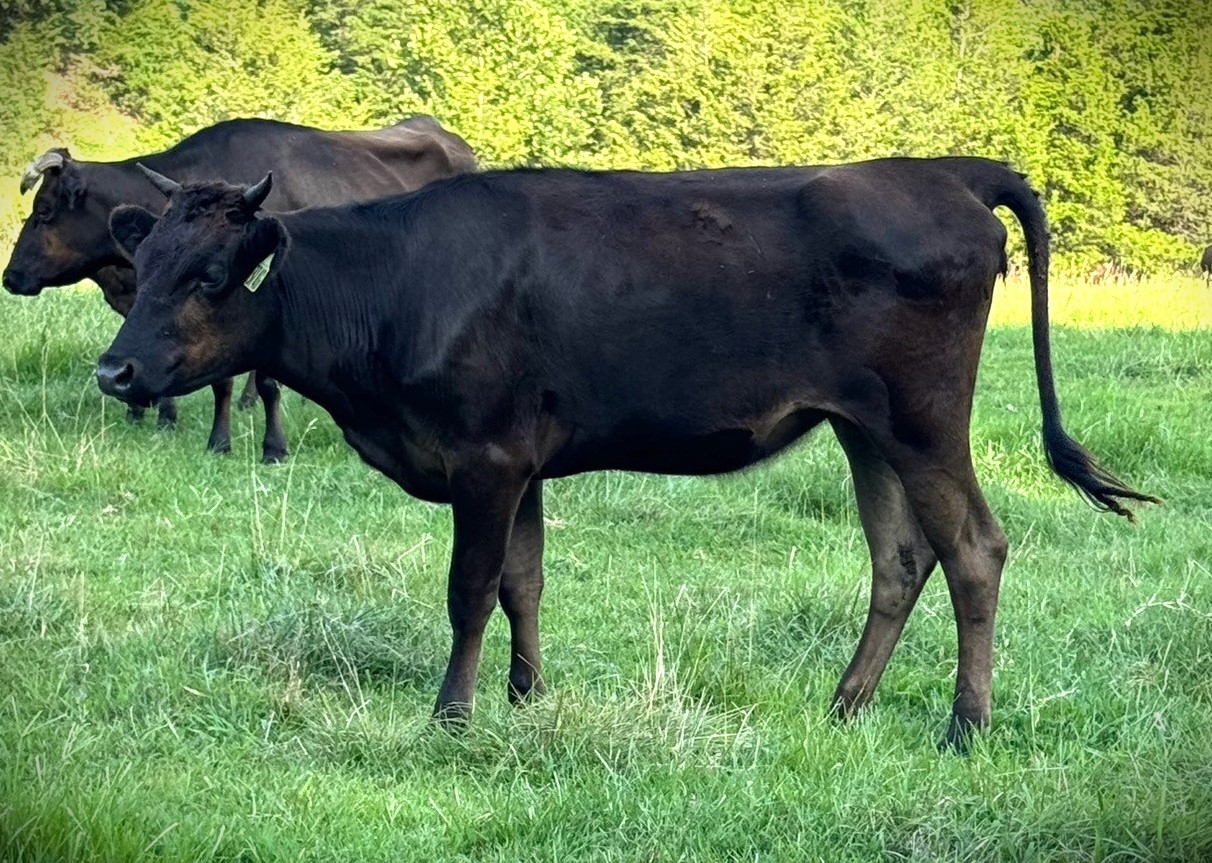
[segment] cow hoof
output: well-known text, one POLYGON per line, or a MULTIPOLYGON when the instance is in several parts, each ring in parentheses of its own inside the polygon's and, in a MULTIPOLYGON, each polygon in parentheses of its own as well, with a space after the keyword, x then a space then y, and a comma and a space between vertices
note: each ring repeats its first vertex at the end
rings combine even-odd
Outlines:
POLYGON ((522 682, 517 686, 513 681, 509 682, 507 689, 508 698, 510 703, 515 706, 523 706, 543 697, 545 693, 545 685, 539 677, 530 681, 522 682))
POLYGON ((838 690, 831 703, 829 710, 829 718, 839 724, 846 724, 853 720, 862 710, 868 699, 860 698, 860 694, 856 694, 847 690, 838 690))
POLYGON ((948 731, 938 745, 940 752, 950 752, 964 757, 969 754, 971 740, 988 727, 988 722, 974 721, 965 717, 953 716, 948 731))
POLYGON ((157 429, 161 431, 175 431, 177 423, 175 417, 164 417, 162 414, 157 421, 157 429))
POLYGON ((469 727, 472 713, 471 705, 463 703, 452 703, 445 705, 440 705, 435 708, 433 719, 438 726, 453 733, 463 732, 469 727))
POLYGON ((230 439, 221 439, 215 440, 208 441, 208 449, 211 453, 219 455, 231 453, 231 443, 230 439))
POLYGON ((280 450, 276 449, 266 449, 263 452, 261 462, 266 465, 277 464, 285 461, 289 453, 284 449, 280 450))
POLYGON ((242 411, 246 411, 252 408, 257 402, 257 396, 255 395, 242 395, 237 402, 237 408, 242 411))
POLYGON ((126 413, 126 421, 131 424, 138 424, 142 422, 145 412, 143 408, 139 408, 132 406, 128 406, 126 413))

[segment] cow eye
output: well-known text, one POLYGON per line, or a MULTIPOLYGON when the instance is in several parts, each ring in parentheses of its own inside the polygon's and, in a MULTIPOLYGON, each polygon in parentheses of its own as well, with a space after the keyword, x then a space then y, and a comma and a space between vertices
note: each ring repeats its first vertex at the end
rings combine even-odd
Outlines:
POLYGON ((53 215, 53 210, 49 207, 41 207, 34 210, 34 219, 37 224, 45 224, 49 222, 53 215))
POLYGON ((205 293, 214 293, 222 289, 226 282, 227 278, 226 268, 212 266, 207 268, 199 280, 199 286, 205 293))

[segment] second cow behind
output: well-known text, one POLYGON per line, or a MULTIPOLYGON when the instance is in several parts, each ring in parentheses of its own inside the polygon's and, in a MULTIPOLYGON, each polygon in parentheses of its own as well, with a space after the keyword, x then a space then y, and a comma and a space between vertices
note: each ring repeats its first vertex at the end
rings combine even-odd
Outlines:
MULTIPOLYGON (((47 287, 66 286, 89 278, 100 286, 108 304, 124 318, 133 307, 135 292, 134 268, 109 236, 108 215, 118 205, 135 204, 161 211, 164 201, 135 166, 137 162, 185 180, 204 180, 220 177, 246 183, 259 179, 269 167, 288 167, 266 203, 278 211, 359 201, 412 191, 434 180, 477 169, 475 157, 468 145, 429 116, 415 116, 378 131, 329 131, 263 119, 240 119, 223 122, 195 133, 166 151, 119 162, 90 162, 73 159, 65 148, 51 149, 30 163, 21 180, 22 193, 41 183, 2 278, 9 293, 33 297, 47 287)), ((261 395, 266 415, 263 462, 277 462, 288 454, 280 417, 278 385, 271 378, 251 374, 240 403, 247 408, 261 395)), ((231 446, 230 413, 233 383, 230 379, 212 384, 216 404, 208 446, 213 452, 227 452, 231 446)), ((160 426, 172 426, 176 420, 175 400, 166 397, 158 402, 160 426)), ((131 420, 141 418, 144 408, 133 404, 127 411, 131 420)))

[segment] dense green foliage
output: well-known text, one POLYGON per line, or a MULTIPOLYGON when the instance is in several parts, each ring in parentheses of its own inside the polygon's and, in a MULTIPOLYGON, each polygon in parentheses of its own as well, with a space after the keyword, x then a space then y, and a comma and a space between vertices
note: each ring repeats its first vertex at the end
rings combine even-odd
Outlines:
MULTIPOLYGON (((1212 228, 1212 4, 1174 0, 640 0, 0 0, 0 169, 12 178, 38 147, 67 138, 84 157, 122 156, 173 142, 190 131, 231 116, 261 115, 332 127, 386 125, 409 113, 429 112, 468 139, 487 165, 544 164, 665 168, 757 163, 808 163, 890 155, 980 154, 1012 161, 1044 191, 1059 251, 1076 266, 1110 259, 1141 271, 1190 266, 1212 228)), ((8 195, 0 230, 11 230, 21 206, 8 195)))
MULTIPOLYGON (((937 753, 954 682, 956 631, 943 576, 932 576, 870 710, 852 727, 827 721, 827 700, 858 639, 869 588, 865 549, 840 448, 825 430, 775 462, 734 477, 711 479, 599 474, 547 483, 547 587, 542 618, 549 697, 521 711, 505 704, 508 633, 500 613, 490 622, 474 726, 453 736, 427 722, 450 642, 444 605, 450 510, 414 501, 357 459, 321 409, 289 393, 284 402, 294 455, 279 468, 256 464, 258 418, 241 414, 231 457, 204 453, 210 396, 185 397, 176 433, 124 423, 121 406, 98 395, 91 366, 110 338, 117 318, 92 294, 53 290, 35 302, 0 295, 8 334, 0 348, 0 728, 0 859, 8 863, 235 861, 824 861, 1204 863, 1212 858, 1212 484, 1207 442, 1212 436, 1212 341, 1205 330, 1167 331, 1157 315, 1128 330, 1056 328, 1057 377, 1070 429, 1127 479, 1168 502, 1141 510, 1139 526, 1091 510, 1043 465, 1028 328, 1007 326, 990 332, 977 393, 973 439, 978 475, 1012 544, 999 615, 993 728, 967 759, 937 753)), ((1191 277, 1139 286, 1161 298, 1202 297, 1207 290, 1191 277)), ((1013 281, 997 300, 1026 295, 1013 281)))

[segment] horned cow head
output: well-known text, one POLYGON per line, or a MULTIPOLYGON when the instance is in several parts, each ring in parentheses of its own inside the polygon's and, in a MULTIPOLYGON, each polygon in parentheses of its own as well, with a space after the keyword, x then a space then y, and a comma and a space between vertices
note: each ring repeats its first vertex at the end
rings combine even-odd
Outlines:
POLYGON ((112 245, 104 228, 104 222, 95 217, 91 219, 86 203, 86 182, 84 172, 63 147, 46 151, 28 164, 19 180, 22 194, 36 189, 30 214, 25 220, 3 275, 4 286, 11 293, 32 297, 48 286, 70 284, 93 275, 113 257, 112 245))
POLYGON ((287 250, 289 236, 278 218, 257 212, 272 189, 272 175, 247 188, 219 182, 181 184, 140 165, 143 174, 169 201, 160 217, 137 205, 124 205, 113 210, 108 221, 112 238, 134 264, 139 284, 134 305, 108 352, 98 360, 97 383, 105 393, 141 403, 165 395, 177 395, 255 366, 265 331, 273 324, 274 301, 258 290, 266 279, 271 280, 287 250))

